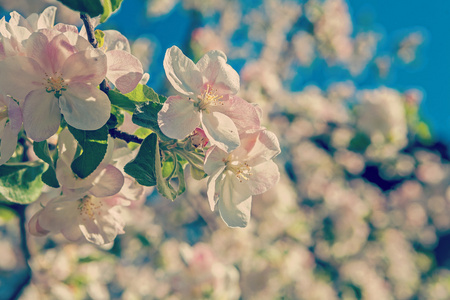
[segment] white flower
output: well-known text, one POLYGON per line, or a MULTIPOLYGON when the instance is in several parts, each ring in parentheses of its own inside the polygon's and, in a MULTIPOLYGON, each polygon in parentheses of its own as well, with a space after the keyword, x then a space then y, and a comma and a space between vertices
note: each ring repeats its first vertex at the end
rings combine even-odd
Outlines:
POLYGON ((206 155, 204 169, 209 176, 207 193, 211 211, 217 205, 222 219, 231 227, 246 227, 250 217, 252 195, 260 194, 265 192, 278 182, 279 176, 278 167, 271 159, 280 153, 280 147, 276 136, 271 132, 264 129, 248 131, 240 136, 241 140, 241 145, 229 154, 219 148, 215 147, 210 148, 206 155))
POLYGON ((182 140, 192 132, 201 124, 211 144, 229 152, 239 146, 239 133, 246 129, 260 128, 260 119, 256 107, 235 95, 239 90, 239 74, 227 63, 227 58, 223 52, 217 50, 208 52, 195 64, 181 52, 179 48, 174 46, 167 50, 164 62, 164 68, 168 79, 172 85, 181 95, 169 97, 158 114, 158 123, 163 133, 169 137, 182 140))

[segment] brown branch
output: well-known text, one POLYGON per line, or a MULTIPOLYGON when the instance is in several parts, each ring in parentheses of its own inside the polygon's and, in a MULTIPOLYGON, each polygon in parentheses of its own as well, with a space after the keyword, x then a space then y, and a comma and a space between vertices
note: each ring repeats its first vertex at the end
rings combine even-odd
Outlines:
POLYGON ((127 143, 132 142, 140 144, 142 144, 143 141, 144 140, 134 135, 129 134, 121 131, 116 128, 112 128, 110 129, 109 130, 109 135, 110 133, 111 137, 121 139, 127 142, 127 143))
MULTIPOLYGON (((98 42, 96 38, 95 37, 94 27, 91 22, 91 18, 85 13, 80 13, 80 17, 85 27, 89 43, 95 48, 98 48, 98 42)), ((105 78, 100 84, 100 88, 107 96, 110 88, 108 83, 105 78)))

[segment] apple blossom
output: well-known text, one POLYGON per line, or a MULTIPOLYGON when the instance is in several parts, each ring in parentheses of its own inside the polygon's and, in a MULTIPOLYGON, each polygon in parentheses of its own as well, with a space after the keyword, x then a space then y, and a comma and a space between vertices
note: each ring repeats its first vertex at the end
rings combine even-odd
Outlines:
POLYGON ((18 104, 14 100, 7 96, 0 94, 0 161, 0 165, 8 161, 11 157, 16 149, 18 134, 22 126, 22 113, 18 104))
POLYGON ((230 151, 239 146, 239 133, 246 129, 259 128, 260 120, 257 110, 254 106, 235 95, 239 90, 239 74, 227 63, 227 59, 224 53, 220 51, 211 51, 206 54, 195 64, 180 51, 179 47, 173 46, 167 50, 164 60, 164 68, 168 79, 177 92, 182 95, 168 97, 158 115, 158 123, 163 133, 169 137, 177 139, 183 139, 193 131, 200 123, 212 145, 215 145, 226 151, 230 151))
POLYGON ((105 77, 107 69, 106 57, 101 50, 92 48, 82 51, 77 51, 66 36, 55 29, 49 29, 32 33, 26 44, 26 57, 22 56, 10 57, 0 62, 0 73, 9 75, 3 76, 0 82, 0 90, 19 101, 23 107, 24 128, 30 138, 36 141, 41 141, 46 139, 57 132, 62 114, 69 125, 82 130, 95 130, 104 125, 109 118, 110 112, 110 102, 107 95, 96 88, 105 77))
POLYGON ((217 147, 211 147, 206 154, 204 168, 205 172, 209 175, 207 193, 211 211, 217 205, 222 218, 229 227, 246 227, 250 218, 252 195, 260 194, 265 192, 278 182, 280 175, 276 164, 271 159, 280 153, 280 147, 276 136, 271 132, 263 128, 258 130, 250 130, 240 135, 241 142, 240 146, 233 151, 228 153, 217 147))
POLYGON ((59 158, 57 162, 56 171, 57 178, 61 186, 62 195, 50 200, 43 209, 36 213, 30 221, 29 226, 30 232, 35 235, 60 232, 68 239, 72 241, 78 240, 83 236, 89 241, 99 245, 112 242, 117 234, 123 233, 123 222, 120 216, 120 206, 128 203, 127 199, 119 194, 124 184, 124 177, 121 171, 110 164, 113 154, 114 141, 110 139, 105 157, 95 171, 87 177, 83 179, 77 177, 72 173, 70 166, 74 158, 77 146, 76 140, 66 127, 59 135, 58 146, 59 158))
MULTIPOLYGON (((108 67, 106 76, 109 81, 111 81, 118 90, 123 93, 129 93, 138 85, 143 77, 144 71, 141 63, 135 56, 130 53, 130 46, 127 38, 119 32, 115 30, 105 30, 103 38, 104 42, 99 49, 103 51, 107 57, 107 61, 108 67)), ((83 26, 80 31, 80 36, 87 38, 86 28, 83 26)), ((93 18, 93 26, 95 27, 99 22, 98 18, 93 18)))

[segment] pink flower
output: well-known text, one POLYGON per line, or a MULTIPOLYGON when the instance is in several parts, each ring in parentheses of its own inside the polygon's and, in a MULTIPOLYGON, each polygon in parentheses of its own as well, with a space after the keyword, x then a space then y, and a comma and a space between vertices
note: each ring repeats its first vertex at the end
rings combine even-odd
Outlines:
POLYGON ((183 139, 193 131, 200 124, 212 145, 216 146, 226 151, 230 151, 239 146, 239 132, 251 128, 259 128, 260 120, 257 110, 253 105, 234 95, 239 91, 239 74, 226 63, 227 59, 224 53, 220 51, 211 51, 206 54, 195 64, 181 52, 179 48, 174 46, 167 50, 164 62, 164 66, 167 78, 175 89, 182 95, 172 96, 167 99, 158 115, 158 123, 163 133, 169 137, 177 139, 183 139))
POLYGON ((0 94, 0 165, 1 165, 8 161, 11 157, 16 149, 18 134, 22 126, 22 113, 18 104, 14 100, 7 96, 0 94))
POLYGON ((84 238, 88 241, 98 245, 102 245, 112 242, 118 234, 123 234, 124 223, 120 215, 120 207, 115 205, 110 205, 107 198, 101 198, 88 194, 69 195, 71 196, 62 195, 48 202, 46 206, 35 214, 30 220, 28 225, 30 233, 36 236, 43 236, 50 233, 62 233, 64 237, 71 241, 77 241, 84 238))
MULTIPOLYGON (((119 32, 115 30, 104 30, 104 44, 99 49, 103 51, 107 57, 107 61, 108 67, 106 76, 121 93, 128 93, 135 89, 142 79, 144 73, 142 65, 140 61, 135 56, 130 53, 130 46, 127 38, 119 32)), ((84 25, 80 31, 80 36, 87 37, 84 25)), ((98 25, 98 19, 94 18, 93 26, 98 25)))
POLYGON ((33 33, 27 41, 26 46, 26 53, 27 57, 19 56, 10 57, 0 62, 0 74, 4 74, 0 81, 0 90, 9 95, 23 104, 24 129, 29 137, 36 141, 46 140, 58 130, 62 113, 67 123, 75 128, 83 130, 96 130, 105 124, 110 115, 110 102, 106 94, 96 88, 105 77, 107 68, 106 56, 100 50, 92 48, 79 52, 70 42, 66 35, 56 30, 46 30, 33 33))
POLYGON ((264 129, 250 130, 240 135, 241 141, 241 145, 229 154, 217 147, 213 147, 209 149, 206 155, 204 168, 205 172, 209 175, 207 193, 211 211, 217 205, 222 218, 229 227, 246 227, 250 218, 251 203, 252 195, 260 194, 265 192, 278 182, 279 176, 278 167, 271 159, 280 153, 280 147, 276 136, 271 132, 264 129))
POLYGON ((123 233, 124 222, 120 216, 120 207, 129 202, 119 194, 124 184, 124 177, 120 170, 110 164, 113 154, 113 142, 112 137, 108 144, 108 149, 104 159, 93 173, 84 179, 78 178, 72 173, 70 166, 74 158, 77 147, 76 141, 67 128, 59 134, 58 147, 59 152, 56 170, 57 178, 61 186, 62 194, 51 200, 39 211, 32 217, 29 223, 30 234, 41 236, 50 233, 62 233, 68 240, 77 241, 83 237, 90 242, 100 245, 112 242, 117 234, 123 233))

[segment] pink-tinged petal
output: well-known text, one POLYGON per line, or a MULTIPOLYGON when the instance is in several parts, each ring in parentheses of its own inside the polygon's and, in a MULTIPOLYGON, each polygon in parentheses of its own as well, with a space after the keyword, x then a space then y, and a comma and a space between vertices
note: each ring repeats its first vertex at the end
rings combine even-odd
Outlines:
POLYGON ((24 100, 28 93, 38 88, 44 90, 43 84, 45 80, 44 73, 45 72, 35 60, 27 57, 17 56, 8 58, 0 62, 0 91, 5 94, 9 95, 19 101, 24 100))
POLYGON ((55 19, 55 15, 57 8, 54 6, 49 6, 40 14, 38 19, 37 22, 37 27, 36 29, 46 28, 50 28, 54 25, 55 19))
POLYGON ((250 219, 251 206, 252 196, 246 183, 240 183, 231 171, 226 171, 221 182, 219 195, 218 206, 221 217, 229 227, 246 227, 250 219))
POLYGON ((252 195, 255 195, 263 193, 270 189, 278 182, 280 178, 280 174, 278 170, 278 166, 272 161, 267 161, 251 168, 251 174, 247 182, 251 191, 252 195))
POLYGON ((74 54, 69 57, 65 62, 62 68, 62 76, 67 82, 72 83, 78 82, 87 84, 91 84, 95 86, 99 85, 104 79, 106 75, 107 67, 107 59, 105 54, 101 50, 95 49, 88 49, 90 50, 81 51, 74 54))
POLYGON ((226 95, 218 105, 211 106, 210 110, 220 112, 232 119, 237 128, 240 134, 246 130, 251 129, 260 129, 261 124, 260 116, 256 107, 250 103, 236 96, 226 95))
POLYGON ((129 53, 125 51, 121 50, 112 50, 106 52, 108 68, 106 76, 122 93, 128 93, 132 91, 137 85, 140 81, 143 74, 143 70, 142 65, 138 59, 129 53))
MULTIPOLYGON (((71 45, 73 45, 77 50, 77 52, 81 51, 90 50, 94 49, 90 43, 83 37, 78 34, 77 32, 73 32, 71 28, 66 28, 64 34, 68 39, 71 45)), ((77 30, 76 26, 74 30, 77 30)))
MULTIPOLYGON (((84 236, 88 241, 98 245, 102 245, 113 242, 117 234, 121 234, 124 233, 123 230, 124 223, 121 218, 118 212, 114 211, 114 209, 110 209, 109 211, 103 210, 101 214, 97 213, 94 218, 87 218, 81 223, 79 227, 84 236)), ((100 199, 96 199, 96 201, 100 202, 100 199)))
POLYGON ((22 112, 18 104, 8 96, 5 96, 5 100, 7 101, 8 105, 8 113, 9 121, 11 126, 11 130, 17 134, 20 130, 22 126, 23 119, 22 112))
POLYGON ((69 125, 81 130, 96 130, 103 126, 109 120, 111 105, 108 96, 97 88, 93 86, 82 83, 71 83, 59 99, 61 111, 69 125))
POLYGON ((23 114, 24 128, 27 134, 27 136, 35 141, 41 141, 45 140, 57 132, 60 124, 61 115, 59 106, 58 105, 58 100, 53 93, 49 93, 42 89, 36 90, 29 93, 25 99, 23 107, 23 114))
POLYGON ((41 67, 45 68, 45 72, 52 74, 51 63, 51 57, 49 56, 48 49, 49 41, 47 37, 44 33, 40 32, 34 32, 29 38, 26 43, 26 56, 31 58, 38 62, 41 67))
POLYGON ((8 161, 11 157, 16 149, 18 132, 11 129, 11 125, 9 122, 4 128, 0 143, 0 165, 1 165, 8 161))
POLYGON ((26 46, 26 52, 27 56, 36 60, 45 70, 49 76, 53 76, 55 73, 60 72, 65 61, 76 51, 75 47, 71 45, 67 37, 63 34, 55 30, 45 30, 41 32, 34 32, 27 41, 26 46))
POLYGON ((60 196, 48 202, 44 209, 40 213, 39 219, 39 223, 42 228, 51 232, 60 232, 64 228, 78 226, 78 218, 80 214, 79 207, 80 202, 76 201, 83 196, 66 197, 68 196, 60 196))
POLYGON ((118 193, 121 189, 124 183, 124 177, 120 170, 115 167, 111 165, 106 166, 95 179, 93 183, 93 187, 89 190, 91 194, 97 197, 105 197, 114 195, 118 193))
MULTIPOLYGON (((62 33, 66 33, 69 32, 74 33, 78 35, 78 29, 76 26, 72 25, 65 24, 61 23, 58 23, 52 28, 62 33)), ((71 43, 72 45, 74 44, 72 43, 71 43)))
POLYGON ((219 169, 223 168, 225 165, 225 161, 228 155, 228 153, 221 149, 215 146, 209 148, 205 156, 204 169, 205 173, 209 175, 211 175, 217 171, 219 169))
POLYGON ((242 161, 246 161, 251 167, 256 165, 270 160, 281 152, 279 143, 277 138, 275 134, 263 128, 256 130, 249 130, 240 135, 241 141, 240 147, 236 149, 233 153, 233 155, 242 161))
POLYGON ((189 101, 186 97, 178 96, 170 96, 166 101, 158 114, 158 124, 162 132, 168 137, 176 139, 183 139, 191 133, 200 124, 200 114, 194 106, 193 102, 189 101))
POLYGON ((238 74, 231 66, 227 64, 227 57, 222 51, 218 50, 214 50, 207 53, 198 61, 196 65, 206 79, 208 84, 212 85, 216 90, 217 88, 219 94, 235 94, 239 91, 240 87, 240 79, 238 74))
POLYGON ((166 52, 163 64, 167 78, 174 88, 175 90, 184 95, 190 97, 196 97, 200 92, 204 82, 202 74, 196 65, 188 57, 187 58, 177 46, 173 46, 166 51, 166 52))
POLYGON ((120 191, 120 197, 127 200, 133 201, 137 201, 141 199, 144 195, 144 188, 140 185, 137 183, 135 179, 128 176, 124 178, 124 185, 123 185, 121 190, 120 191))
POLYGON ((265 129, 261 129, 263 130, 256 131, 255 134, 250 133, 248 134, 242 134, 241 139, 242 143, 248 146, 253 145, 252 149, 247 148, 249 160, 248 161, 249 165, 254 166, 260 163, 271 160, 273 158, 278 155, 281 151, 278 139, 274 133, 269 131, 265 129))
POLYGON ((41 210, 32 216, 33 217, 29 220, 28 225, 29 232, 31 235, 38 236, 43 236, 47 235, 50 231, 47 230, 41 227, 41 226, 39 223, 39 219, 41 210))
POLYGON ((104 38, 104 43, 103 47, 108 51, 115 50, 122 50, 127 52, 130 53, 130 46, 127 38, 118 31, 114 30, 107 30, 103 31, 105 35, 104 38))
POLYGON ((218 180, 221 176, 226 166, 222 166, 222 167, 218 169, 208 178, 207 185, 207 193, 208 201, 212 212, 214 209, 218 199, 216 192, 216 185, 218 184, 218 180))
POLYGON ((213 112, 207 113, 203 112, 201 116, 201 120, 205 133, 207 136, 211 145, 215 145, 225 151, 229 152, 237 148, 240 144, 239 136, 238 131, 234 122, 230 118, 223 114, 218 112, 213 112))

